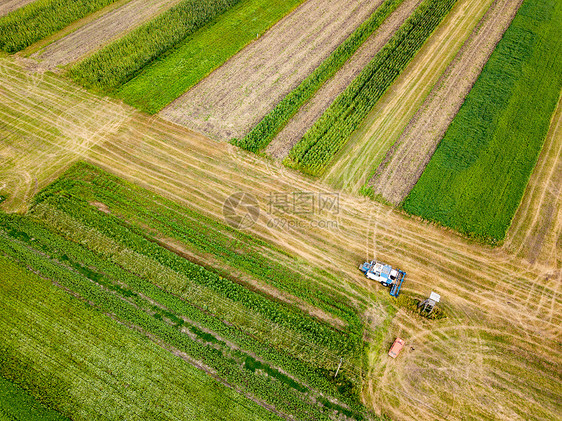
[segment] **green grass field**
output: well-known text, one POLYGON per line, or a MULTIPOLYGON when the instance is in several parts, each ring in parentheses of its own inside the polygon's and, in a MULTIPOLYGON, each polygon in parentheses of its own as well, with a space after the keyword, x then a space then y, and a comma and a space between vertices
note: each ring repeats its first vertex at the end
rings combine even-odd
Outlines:
POLYGON ((519 204, 545 138, 562 86, 562 3, 543 0, 526 0, 494 52, 452 123, 423 174, 402 205, 406 211, 493 243, 503 239, 519 204))
POLYGON ((0 255, 0 305, 1 369, 3 375, 16 381, 51 406, 77 420, 108 419, 138 420, 147 419, 181 419, 192 418, 226 420, 257 420, 278 419, 270 413, 154 343, 102 314, 16 263, 13 259, 0 255))
MULTIPOLYGON (((235 232, 196 214, 107 174, 91 165, 77 164, 58 180, 39 194, 26 216, 0 214, 0 255, 17 262, 45 279, 52 280, 83 302, 86 308, 94 309, 150 336, 154 342, 183 353, 188 358, 203 364, 218 377, 239 389, 243 396, 253 396, 283 413, 301 419, 329 419, 341 413, 362 420, 365 410, 359 402, 363 353, 363 325, 358 315, 359 309, 350 306, 347 298, 338 292, 304 282, 304 278, 275 263, 276 250, 270 248, 268 256, 265 244, 251 237, 232 238, 235 232), (222 260, 235 270, 272 283, 287 279, 285 289, 318 306, 343 321, 339 328, 306 313, 293 304, 268 295, 265 290, 245 285, 221 266, 221 272, 194 262, 211 254, 214 262, 222 260), (183 251, 172 251, 162 243, 162 238, 173 231, 183 251), (347 360, 336 379, 332 378, 340 356, 347 360), (242 255, 245 259, 236 259, 235 254, 242 255), (187 250, 200 254, 193 257, 187 250)), ((16 370, 17 374, 1 373, 6 377, 15 380, 22 370, 33 373, 29 368, 48 364, 48 352, 32 364, 23 360, 14 344, 29 339, 17 337, 28 333, 22 326, 37 326, 48 321, 18 323, 16 318, 4 317, 11 322, 14 339, 1 354, 15 355, 15 363, 3 364, 16 370)), ((46 393, 42 400, 66 414, 77 411, 60 403, 73 400, 66 392, 76 386, 56 378, 40 388, 46 393)), ((15 314, 16 298, 8 296, 5 300, 5 314, 15 314)), ((22 284, 23 277, 3 269, 2 275, 15 280, 13 289, 22 284)), ((79 362, 85 357, 79 351, 72 351, 79 362)), ((97 356, 99 364, 111 364, 102 356, 97 356)), ((52 332, 46 331, 39 336, 51 338, 52 332)), ((29 289, 30 296, 40 296, 39 292, 29 289)), ((215 398, 205 397, 211 406, 215 398)), ((103 411, 115 411, 112 404, 103 411)), ((95 339, 85 337, 94 345, 95 339)))
POLYGON ((71 23, 112 3, 117 0, 37 0, 5 16, 0 19, 0 50, 12 53, 19 51, 67 26, 71 23))
MULTIPOLYGON (((46 407, 38 401, 24 389, 12 382, 0 376, 0 420, 11 421, 64 421, 68 419, 57 412, 46 407)), ((12 266, 8 262, 6 266, 12 266)))
POLYGON ((116 95, 127 103, 149 113, 156 113, 185 92, 239 51, 246 45, 264 32, 304 0, 277 0, 273 1, 257 0, 242 0, 211 23, 187 38, 167 54, 163 55, 146 67, 133 79, 123 85, 116 91, 116 95))

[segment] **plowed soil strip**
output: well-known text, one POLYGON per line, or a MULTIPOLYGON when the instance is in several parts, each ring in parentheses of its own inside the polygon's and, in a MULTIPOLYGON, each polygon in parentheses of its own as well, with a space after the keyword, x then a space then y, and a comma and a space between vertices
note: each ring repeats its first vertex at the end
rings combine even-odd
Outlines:
POLYGON ((459 0, 450 13, 431 36, 413 60, 377 104, 335 159, 324 175, 322 179, 335 187, 357 192, 370 178, 374 170, 382 160, 388 150, 399 137, 436 83, 493 2, 492 0, 459 0))
POLYGON ((5 0, 1 2, 0 3, 0 16, 3 16, 34 1, 36 0, 5 0))
POLYGON ((160 114, 164 118, 181 125, 195 129, 215 139, 225 141, 243 136, 288 93, 293 89, 366 19, 381 4, 383 0, 308 0, 254 43, 250 45, 185 94, 166 107, 160 114))
POLYGON ((132 30, 156 15, 177 4, 180 0, 134 0, 112 11, 95 20, 30 56, 41 61, 39 68, 50 70, 73 62, 93 52, 102 46, 132 30))
POLYGON ((387 153, 371 182, 374 188, 374 192, 393 204, 399 204, 407 195, 421 175, 447 129, 491 54, 516 14, 523 0, 496 0, 440 79, 399 139, 387 153))
POLYGON ((416 7, 420 4, 422 0, 405 0, 384 22, 379 28, 359 49, 353 56, 314 96, 308 103, 303 106, 273 140, 266 149, 266 153, 278 159, 282 159, 286 157, 291 149, 314 123, 324 112, 338 95, 344 91, 347 87, 388 41, 416 7))

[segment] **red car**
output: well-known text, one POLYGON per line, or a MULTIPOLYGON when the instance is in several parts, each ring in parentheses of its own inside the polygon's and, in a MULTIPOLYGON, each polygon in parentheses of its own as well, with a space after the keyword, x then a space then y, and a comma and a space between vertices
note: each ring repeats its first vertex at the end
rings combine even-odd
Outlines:
POLYGON ((404 346, 405 342, 401 339, 400 338, 396 338, 389 352, 389 356, 393 358, 396 358, 404 346))

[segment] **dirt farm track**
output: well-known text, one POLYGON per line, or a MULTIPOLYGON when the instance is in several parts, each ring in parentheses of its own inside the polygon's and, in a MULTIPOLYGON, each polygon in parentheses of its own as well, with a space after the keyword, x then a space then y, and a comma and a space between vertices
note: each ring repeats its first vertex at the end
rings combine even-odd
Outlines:
MULTIPOLYGON (((448 231, 407 216, 387 206, 341 192, 337 229, 323 229, 310 223, 310 215, 297 216, 304 223, 297 229, 269 228, 264 216, 249 231, 317 266, 339 274, 343 287, 353 288, 357 283, 373 289, 356 269, 361 260, 375 257, 403 266, 409 274, 404 290, 426 296, 432 290, 440 293, 449 318, 432 324, 400 309, 384 340, 389 341, 397 335, 407 338, 408 345, 398 361, 381 358, 380 352, 371 352, 363 398, 367 405, 395 420, 476 419, 516 420, 555 419, 562 409, 561 297, 562 275, 562 222, 560 154, 562 146, 562 108, 559 102, 544 149, 505 245, 495 248, 479 245, 448 231)), ((217 219, 222 219, 222 203, 230 194, 240 191, 252 193, 265 208, 266 196, 272 192, 331 191, 327 185, 309 179, 274 162, 244 152, 228 144, 214 141, 156 117, 149 117, 111 100, 98 98, 52 74, 35 75, 11 59, 0 59, 0 160, 0 193, 10 197, 2 206, 9 211, 22 211, 36 190, 42 188, 76 160, 85 159, 121 177, 217 219)))

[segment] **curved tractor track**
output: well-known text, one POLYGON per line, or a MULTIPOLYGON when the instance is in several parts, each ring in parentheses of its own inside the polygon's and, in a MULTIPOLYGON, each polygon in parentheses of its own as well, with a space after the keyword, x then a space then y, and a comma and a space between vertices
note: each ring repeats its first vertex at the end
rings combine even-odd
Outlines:
MULTIPOLYGON (((109 100, 102 100, 52 75, 47 75, 35 86, 33 76, 11 61, 2 59, 0 104, 13 118, 0 113, 1 126, 24 132, 27 137, 12 137, 10 148, 24 151, 28 141, 32 146, 46 138, 50 155, 40 155, 43 167, 36 167, 37 160, 21 158, 18 167, 0 167, 8 175, 41 174, 44 167, 51 172, 40 179, 39 188, 74 160, 85 159, 115 174, 213 218, 223 221, 222 206, 229 194, 241 191, 253 193, 263 210, 258 222, 247 231, 301 258, 313 268, 319 268, 337 276, 339 282, 332 287, 355 293, 358 284, 388 298, 388 291, 368 282, 356 268, 365 259, 378 258, 405 269, 408 277, 403 289, 405 295, 427 296, 432 290, 441 294, 448 317, 441 321, 429 322, 403 309, 399 310, 385 335, 382 348, 373 347, 370 352, 369 371, 363 394, 365 402, 377 411, 389 414, 395 419, 461 419, 473 405, 470 415, 477 419, 534 419, 555 418, 562 408, 561 374, 562 358, 560 351, 562 312, 560 293, 562 282, 559 243, 535 264, 512 252, 512 247, 491 248, 471 242, 452 232, 422 222, 379 203, 340 192, 338 213, 293 214, 286 217, 296 223, 294 229, 271 226, 267 210, 270 193, 315 192, 334 192, 328 185, 307 178, 276 163, 242 151, 231 145, 217 142, 156 117, 149 117, 109 100), (407 347, 397 360, 389 360, 385 353, 397 334, 405 338, 407 347), (327 217, 338 222, 336 227, 321 226, 317 221, 327 217), (78 133, 76 149, 68 148, 69 133, 78 133), (4 89, 8 82, 17 82, 17 89, 4 89)), ((525 215, 519 215, 514 222, 519 238, 524 240, 534 228, 520 218, 532 218, 542 210, 531 205, 525 215)), ((550 151, 541 156, 540 174, 554 173, 559 162, 550 151)), ((550 189, 543 205, 559 203, 560 194, 550 189)), ((7 149, 3 142, 0 146, 0 157, 7 149)), ((19 209, 26 209, 21 196, 19 209)), ((28 199, 33 192, 32 188, 26 189, 28 199)))

